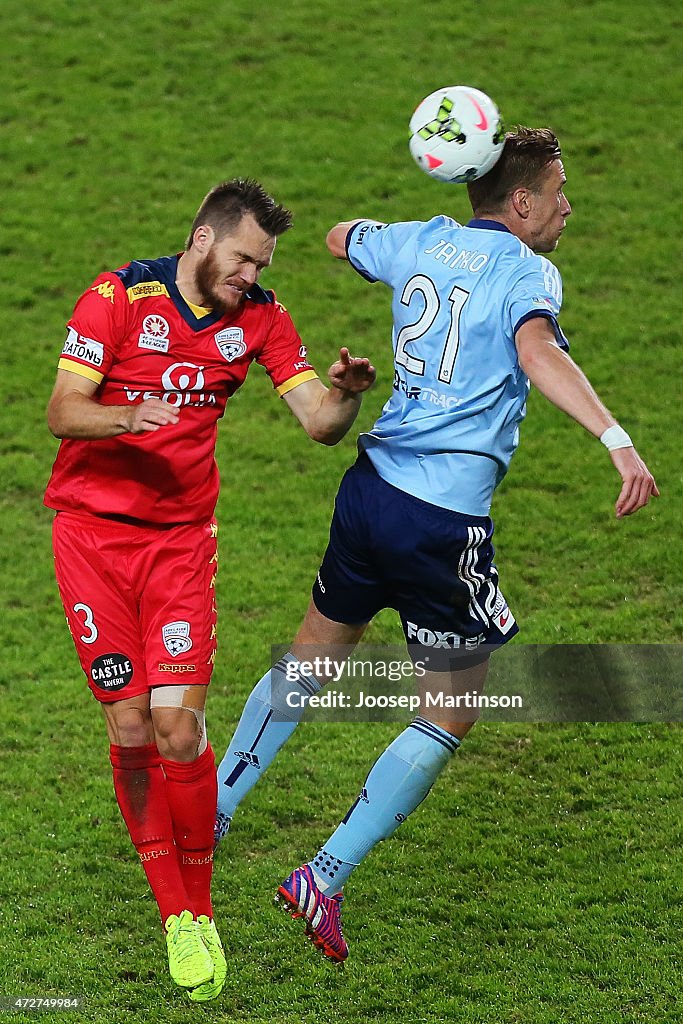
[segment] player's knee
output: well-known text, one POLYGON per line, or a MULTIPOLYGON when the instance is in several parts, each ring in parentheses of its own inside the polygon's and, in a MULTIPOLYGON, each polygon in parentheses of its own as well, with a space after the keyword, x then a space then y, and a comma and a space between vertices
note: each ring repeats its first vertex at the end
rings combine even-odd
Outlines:
POLYGON ((206 689, 197 687, 165 685, 153 689, 150 701, 156 742, 161 756, 169 760, 192 761, 206 749, 207 744, 205 718, 203 704, 206 689))
POLYGON ((151 717, 148 710, 139 708, 128 708, 117 713, 109 714, 107 718, 107 724, 110 740, 115 745, 125 747, 134 747, 148 745, 154 741, 154 732, 151 717))
POLYGON ((196 758, 202 734, 202 730, 195 716, 186 709, 177 709, 166 708, 154 710, 154 730, 156 742, 161 756, 170 760, 185 761, 190 761, 196 758))

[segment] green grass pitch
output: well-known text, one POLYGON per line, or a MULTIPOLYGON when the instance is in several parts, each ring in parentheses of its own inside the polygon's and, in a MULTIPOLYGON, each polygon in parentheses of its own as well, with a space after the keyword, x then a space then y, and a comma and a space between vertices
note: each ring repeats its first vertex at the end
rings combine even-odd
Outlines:
MULTIPOLYGON (((265 281, 290 309, 319 369, 324 372, 342 343, 374 359, 379 382, 364 402, 358 427, 371 425, 390 389, 389 300, 382 286, 371 287, 324 252, 324 233, 336 221, 362 215, 391 220, 468 215, 465 189, 432 183, 414 167, 407 152, 407 121, 418 100, 441 84, 469 83, 494 96, 508 123, 550 124, 562 139, 573 215, 555 257, 566 287, 562 322, 577 359, 654 470, 663 496, 628 522, 612 518, 618 482, 603 448, 534 394, 518 454, 494 505, 502 584, 528 643, 681 642, 680 297, 676 216, 682 182, 677 117, 681 96, 676 5, 629 0, 407 2, 301 0, 257 6, 238 0, 147 0, 137 6, 6 0, 0 14, 2 389, 0 408, 2 631, 0 691, 0 996, 86 996, 87 1007, 71 1019, 108 1022, 442 1022, 479 1024, 672 1024, 683 1019, 680 1003, 680 727, 665 725, 481 725, 474 730, 425 803, 395 837, 374 852, 348 885, 345 920, 352 956, 343 971, 324 963, 270 903, 279 880, 327 837, 356 795, 366 771, 398 726, 313 724, 302 727, 243 806, 215 869, 215 908, 229 959, 229 983, 217 1004, 193 1009, 168 979, 156 912, 113 799, 103 724, 78 669, 52 577, 49 514, 40 503, 56 446, 43 422, 65 323, 76 297, 99 270, 180 249, 200 197, 217 181, 239 173, 257 177, 296 213, 295 229, 282 238, 265 281)), ((267 665, 271 644, 287 642, 300 621, 324 544, 337 482, 355 454, 353 434, 332 451, 310 443, 256 366, 220 426, 220 649, 209 701, 209 733, 220 757, 246 696, 267 665)), ((401 641, 394 615, 382 614, 368 636, 374 642, 401 641)))

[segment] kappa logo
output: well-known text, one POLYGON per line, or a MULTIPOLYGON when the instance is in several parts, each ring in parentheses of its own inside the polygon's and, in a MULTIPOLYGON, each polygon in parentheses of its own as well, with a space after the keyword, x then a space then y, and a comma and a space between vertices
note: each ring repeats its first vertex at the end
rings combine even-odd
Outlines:
POLYGON ((159 282, 142 282, 127 289, 128 298, 131 303, 140 299, 150 297, 161 295, 168 296, 168 291, 165 285, 159 282))
POLYGON ((195 866, 199 866, 211 863, 213 862, 213 852, 211 852, 204 856, 194 856, 183 853, 181 857, 181 863, 195 866))
POLYGON ((108 300, 113 304, 115 291, 114 284, 110 282, 101 282, 100 284, 92 287, 91 290, 96 292, 104 298, 108 300))
POLYGON ((139 852, 139 858, 142 863, 157 859, 161 857, 170 855, 170 849, 161 849, 159 850, 143 851, 139 852))
POLYGON ((215 342, 220 353, 226 361, 231 362, 240 357, 247 351, 247 346, 243 339, 243 332, 242 328, 236 327, 231 328, 227 328, 214 335, 215 342))
POLYGON ((165 646, 170 655, 174 658, 186 653, 192 648, 193 644, 190 634, 190 622, 179 620, 167 624, 162 627, 162 638, 165 646))

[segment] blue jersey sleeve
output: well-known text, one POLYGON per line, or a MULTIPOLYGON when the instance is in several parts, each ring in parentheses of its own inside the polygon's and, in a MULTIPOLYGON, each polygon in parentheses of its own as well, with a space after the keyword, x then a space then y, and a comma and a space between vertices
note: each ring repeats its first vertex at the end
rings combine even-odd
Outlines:
POLYGON ((374 221, 365 220, 357 222, 349 231, 346 240, 347 257, 352 266, 366 279, 373 282, 378 280, 391 285, 392 271, 396 266, 398 254, 412 240, 423 225, 421 222, 403 222, 385 225, 374 221))
POLYGON ((569 350, 569 344, 559 324, 558 319, 562 303, 562 281, 558 270, 551 262, 542 257, 536 257, 533 261, 533 266, 523 272, 512 285, 508 298, 508 309, 513 337, 521 326, 530 319, 540 316, 545 317, 551 322, 558 346, 565 350, 569 350))

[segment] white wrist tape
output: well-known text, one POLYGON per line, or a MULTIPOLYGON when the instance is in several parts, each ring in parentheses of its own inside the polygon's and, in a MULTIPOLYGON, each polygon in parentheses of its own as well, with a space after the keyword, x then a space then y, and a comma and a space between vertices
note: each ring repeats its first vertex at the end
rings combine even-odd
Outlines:
POLYGON ((633 447, 633 443, 627 432, 619 425, 615 424, 604 431, 600 438, 601 443, 610 451, 628 447, 633 447))

